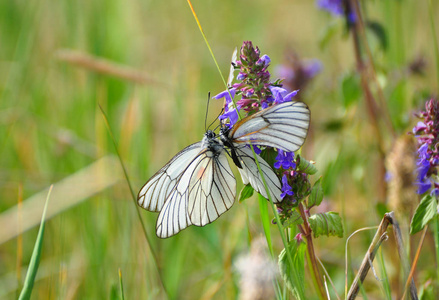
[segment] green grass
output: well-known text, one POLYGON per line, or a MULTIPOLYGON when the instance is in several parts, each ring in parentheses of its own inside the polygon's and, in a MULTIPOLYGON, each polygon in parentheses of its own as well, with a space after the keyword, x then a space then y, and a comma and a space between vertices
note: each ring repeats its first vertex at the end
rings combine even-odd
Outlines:
MULTIPOLYGON (((204 119, 208 92, 216 94, 225 88, 186 1, 54 1, 40 0, 34 2, 0 1, 0 199, 0 224, 9 209, 17 205, 19 185, 23 185, 23 216, 31 212, 25 206, 26 200, 53 184, 54 188, 49 207, 55 203, 73 199, 87 183, 95 193, 47 219, 40 263, 32 293, 33 299, 105 299, 124 295, 125 299, 165 299, 162 283, 170 299, 233 299, 239 296, 239 276, 233 267, 239 255, 249 250, 249 241, 264 235, 257 196, 235 205, 215 222, 203 228, 192 226, 172 238, 161 240, 155 237, 156 214, 140 210, 146 231, 157 259, 157 268, 141 227, 129 189, 118 164, 110 174, 119 180, 104 190, 95 180, 68 186, 56 192, 57 183, 84 169, 102 157, 116 154, 98 104, 105 110, 135 193, 149 177, 183 147, 200 139, 204 132, 204 119), (57 52, 62 49, 73 49, 142 71, 156 81, 151 84, 141 84, 94 72, 57 59, 57 52)), ((325 69, 303 92, 302 99, 311 107, 313 132, 306 141, 302 154, 308 159, 314 160, 323 178, 326 203, 333 210, 342 212, 346 236, 361 227, 378 225, 381 218, 375 211, 377 162, 376 143, 361 99, 346 108, 343 104, 341 79, 356 68, 351 39, 343 33, 342 22, 317 9, 313 2, 284 0, 268 5, 266 1, 193 1, 194 6, 223 74, 228 74, 231 53, 244 40, 250 40, 272 58, 272 67, 283 62, 286 50, 294 49, 304 58, 319 58, 325 69), (324 48, 318 47, 322 34, 332 21, 337 23, 338 29, 324 48)), ((392 120, 398 134, 403 135, 417 122, 412 116, 437 89, 436 59, 429 19, 429 8, 435 16, 439 8, 435 3, 414 3, 406 1, 367 1, 365 10, 370 18, 382 24, 387 33, 388 49, 382 51, 375 36, 369 36, 370 47, 392 120), (418 55, 423 55, 427 62, 424 76, 407 75, 407 65, 418 55)), ((19 240, 16 236, 0 244, 0 299, 15 299, 21 290, 38 231, 38 223, 22 234, 23 252, 19 252, 19 240)), ((314 241, 317 254, 331 275, 340 295, 344 294, 344 239, 322 237, 314 241)), ((416 272, 418 290, 428 279, 436 277, 435 252, 425 245, 416 272)), ((350 244, 351 270, 356 270, 371 240, 370 234, 360 233, 350 244)), ((389 283, 399 276, 396 249, 391 243, 383 243, 383 259, 389 283)), ((389 291, 370 276, 363 287, 369 298, 385 298, 389 291)), ((270 225, 275 256, 284 248, 277 226, 270 225)), ((222 103, 210 101, 208 120, 213 120, 219 113, 222 103)), ((18 218, 12 218, 3 231, 16 232, 18 218)), ((316 297, 311 280, 307 276, 307 296, 316 297)), ((390 152, 392 141, 390 135, 385 134, 385 152, 390 152)), ((401 227, 408 226, 408 220, 401 216, 401 227)), ((425 243, 435 244, 430 235, 425 243)), ((44 203, 36 213, 40 217, 44 203)), ((419 236, 412 239, 417 247, 419 236)), ((268 213, 271 221, 273 217, 270 207, 268 213)))

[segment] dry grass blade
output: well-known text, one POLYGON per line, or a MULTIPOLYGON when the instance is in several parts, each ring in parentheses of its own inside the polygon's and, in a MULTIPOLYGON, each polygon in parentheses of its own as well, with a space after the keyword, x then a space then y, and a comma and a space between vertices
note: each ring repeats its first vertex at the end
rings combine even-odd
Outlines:
MULTIPOLYGON (((370 268, 376 253, 381 245, 383 241, 387 239, 387 229, 389 225, 393 226, 394 237, 397 243, 397 248, 398 252, 404 272, 404 277, 408 277, 408 262, 406 257, 400 229, 397 221, 394 216, 393 212, 385 214, 382 220, 365 256, 358 272, 352 284, 346 299, 355 299, 364 280, 370 268)), ((410 293, 411 299, 418 299, 415 285, 413 279, 411 279, 410 286, 410 293)))
MULTIPOLYGON (((121 172, 117 160, 114 156, 106 156, 87 167, 60 181, 53 186, 52 197, 53 200, 47 211, 46 219, 48 219, 72 206, 77 204, 85 200, 95 194, 111 186, 121 179, 121 172), (75 189, 74 194, 71 189, 75 189)), ((22 202, 21 213, 22 223, 17 227, 17 216, 20 208, 17 206, 11 208, 0 215, 0 244, 9 240, 37 225, 40 223, 45 200, 47 196, 48 188, 22 202)))
POLYGON ((71 64, 85 68, 89 70, 108 75, 121 78, 122 79, 142 84, 152 84, 157 83, 153 79, 143 72, 140 71, 133 68, 118 64, 109 60, 90 55, 86 53, 74 50, 66 49, 61 49, 56 52, 56 56, 59 60, 67 62, 71 64))

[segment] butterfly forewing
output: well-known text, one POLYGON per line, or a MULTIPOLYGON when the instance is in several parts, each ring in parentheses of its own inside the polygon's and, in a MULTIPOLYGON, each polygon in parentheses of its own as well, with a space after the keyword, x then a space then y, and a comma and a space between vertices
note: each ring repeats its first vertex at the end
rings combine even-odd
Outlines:
POLYGON ((150 211, 157 212, 161 211, 165 202, 169 197, 170 194, 175 187, 179 179, 183 172, 197 155, 201 152, 201 142, 197 142, 183 149, 176 155, 163 167, 143 186, 138 195, 138 204, 142 207, 150 211))
POLYGON ((285 151, 292 152, 298 150, 304 142, 308 131, 310 119, 310 113, 307 105, 302 102, 286 102, 281 104, 275 105, 268 108, 246 118, 237 123, 231 131, 229 135, 230 139, 235 143, 251 143, 255 145, 267 146, 281 149, 285 151))
MULTIPOLYGON (((253 188, 263 196, 268 199, 267 192, 260 173, 257 165, 255 159, 253 151, 249 148, 241 145, 237 145, 235 149, 237 156, 241 163, 242 167, 241 169, 238 169, 241 175, 244 184, 250 184, 253 188)), ((277 176, 272 169, 265 160, 258 155, 256 155, 259 165, 268 188, 273 202, 277 203, 281 201, 281 185, 279 180, 277 176)))
POLYGON ((231 207, 234 202, 236 190, 236 181, 227 160, 225 153, 221 147, 221 152, 216 153, 212 152, 208 152, 206 156, 195 170, 191 179, 189 196, 188 201, 188 212, 191 223, 197 226, 203 226, 212 222, 231 207), (211 158, 207 156, 212 155, 211 158))

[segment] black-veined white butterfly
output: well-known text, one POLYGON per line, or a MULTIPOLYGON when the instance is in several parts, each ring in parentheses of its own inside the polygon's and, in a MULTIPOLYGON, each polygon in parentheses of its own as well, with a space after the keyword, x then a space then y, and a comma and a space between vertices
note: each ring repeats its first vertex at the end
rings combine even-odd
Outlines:
MULTIPOLYGON (((166 238, 176 234, 190 225, 203 226, 212 222, 229 209, 234 203, 236 192, 236 181, 227 159, 226 152, 230 155, 237 166, 243 180, 244 184, 250 183, 253 188, 267 199, 268 196, 256 163, 254 154, 248 144, 278 148, 290 152, 298 150, 302 145, 307 135, 310 119, 310 111, 304 102, 285 102, 265 109, 243 119, 230 128, 223 125, 218 136, 211 129, 206 132, 202 140, 185 148, 176 155, 149 180, 141 189, 138 196, 138 205, 152 212, 160 212, 157 220, 156 231, 157 237, 166 238)), ((274 203, 280 202, 281 184, 275 173, 265 160, 256 155, 271 197, 274 203)))

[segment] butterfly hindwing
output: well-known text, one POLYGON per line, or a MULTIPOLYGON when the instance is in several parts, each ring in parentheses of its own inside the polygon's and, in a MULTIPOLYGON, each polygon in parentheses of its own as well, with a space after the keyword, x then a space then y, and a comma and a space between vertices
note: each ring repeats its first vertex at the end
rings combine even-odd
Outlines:
MULTIPOLYGON (((260 173, 258 167, 256 163, 255 158, 253 151, 249 148, 245 146, 240 145, 236 145, 234 149, 241 164, 242 168, 238 169, 241 175, 244 184, 250 184, 253 188, 263 196, 268 199, 267 192, 260 173)), ((277 203, 281 201, 281 185, 279 180, 277 176, 267 162, 262 158, 256 154, 259 164, 261 170, 264 178, 267 185, 273 202, 277 203)))
POLYGON ((204 159, 200 163, 193 174, 189 185, 190 189, 188 200, 188 212, 191 223, 197 226, 203 226, 212 222, 229 209, 234 203, 236 191, 236 181, 226 157, 224 150, 216 154, 212 152, 208 153, 204 159), (212 154, 214 157, 207 157, 212 154))

